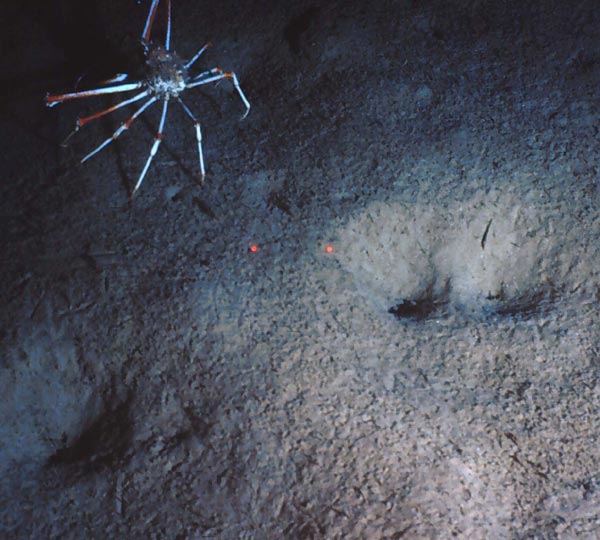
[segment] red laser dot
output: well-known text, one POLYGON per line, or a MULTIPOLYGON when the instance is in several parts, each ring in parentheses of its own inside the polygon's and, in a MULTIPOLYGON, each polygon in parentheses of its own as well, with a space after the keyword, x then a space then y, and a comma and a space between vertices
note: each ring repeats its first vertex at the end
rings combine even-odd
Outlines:
POLYGON ((249 251, 253 253, 254 253, 258 252, 259 248, 258 245, 254 244, 252 244, 251 246, 250 244, 249 251))
POLYGON ((331 253, 333 252, 333 246, 329 245, 328 244, 325 248, 325 251, 330 254, 331 253))

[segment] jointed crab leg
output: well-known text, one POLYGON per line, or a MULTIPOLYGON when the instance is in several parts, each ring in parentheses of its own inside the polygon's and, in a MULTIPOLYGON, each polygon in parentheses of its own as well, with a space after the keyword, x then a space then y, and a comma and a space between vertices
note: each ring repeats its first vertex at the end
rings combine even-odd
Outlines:
MULTIPOLYGON (((208 70, 196 75, 192 78, 192 82, 196 82, 200 80, 203 77, 210 75, 221 74, 223 73, 221 68, 220 67, 216 67, 209 70, 208 70)), ((189 83, 188 86, 189 88, 189 83)))
MULTIPOLYGON (((248 114, 250 110, 250 104, 247 99, 242 90, 238 80, 234 72, 226 72, 205 79, 199 80, 193 80, 193 82, 187 85, 187 88, 192 88, 198 86, 225 79, 231 79, 235 88, 244 104, 246 108, 246 110, 241 119, 244 119, 248 114)), ((216 70, 220 71, 219 67, 214 69, 216 70)))
MULTIPOLYGON (((150 41, 150 37, 151 31, 160 0, 153 0, 150 8, 144 29, 142 33, 142 40, 147 43, 150 41)), ((166 12, 167 26, 164 49, 168 51, 170 49, 171 27, 171 9, 170 0, 166 0, 166 12)))
POLYGON ((88 116, 77 119, 76 126, 76 131, 87 123, 103 116, 112 112, 122 107, 130 104, 146 97, 151 93, 147 90, 140 93, 129 99, 125 100, 98 112, 88 116))
POLYGON ((202 138, 200 125, 198 120, 190 110, 181 99, 177 97, 178 100, 185 112, 192 121, 194 125, 195 129, 199 156, 199 160, 201 173, 201 182, 204 186, 205 170, 202 147, 202 138))
POLYGON ((123 81, 127 79, 130 75, 123 73, 119 73, 108 79, 101 81, 100 80, 100 84, 104 84, 105 85, 123 81))
POLYGON ((170 0, 166 0, 167 20, 167 27, 165 41, 165 50, 169 50, 170 48, 171 30, 171 5, 170 0))
POLYGON ((149 41, 151 30, 156 13, 160 0, 153 0, 150 8, 142 34, 142 40, 146 42, 150 42, 149 41))
POLYGON ((237 91, 246 108, 245 113, 241 116, 242 121, 248 114, 251 108, 250 104, 242 90, 236 75, 232 71, 225 74, 227 78, 231 78, 235 88, 237 91))
POLYGON ((211 42, 208 42, 185 64, 184 69, 188 70, 199 58, 212 44, 211 42))
POLYGON ((134 112, 132 116, 124 122, 121 125, 115 132, 95 149, 83 158, 82 157, 81 163, 85 162, 99 152, 109 144, 113 141, 117 139, 124 131, 128 129, 135 119, 144 112, 147 108, 159 99, 155 97, 153 97, 150 99, 134 112))
POLYGON ((166 97, 163 102, 163 108, 158 130, 147 161, 141 173, 137 183, 133 191, 131 196, 133 197, 141 185, 144 178, 153 158, 156 154, 159 146, 162 140, 162 134, 167 113, 168 105, 169 101, 166 97))
POLYGON ((67 143, 73 135, 79 131, 79 129, 87 123, 122 107, 144 98, 148 96, 151 93, 147 90, 127 100, 125 100, 98 112, 86 117, 82 117, 77 119, 75 128, 65 139, 61 144, 62 147, 67 146, 67 143))
POLYGON ((106 94, 125 92, 141 88, 144 84, 141 80, 140 82, 123 84, 119 85, 84 91, 64 94, 56 95, 52 95, 48 94, 46 97, 46 105, 49 107, 53 107, 62 102, 73 99, 77 99, 106 94))

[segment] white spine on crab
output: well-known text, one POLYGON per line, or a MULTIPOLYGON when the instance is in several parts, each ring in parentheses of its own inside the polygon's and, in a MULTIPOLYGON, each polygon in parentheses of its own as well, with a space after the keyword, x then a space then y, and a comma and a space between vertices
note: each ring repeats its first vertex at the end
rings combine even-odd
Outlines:
POLYGON ((158 148, 162 140, 162 135, 166 117, 168 106, 169 100, 164 98, 163 104, 163 108, 158 130, 153 144, 150 151, 150 154, 137 182, 132 193, 132 197, 135 194, 141 185, 149 167, 152 161, 158 150, 158 148))

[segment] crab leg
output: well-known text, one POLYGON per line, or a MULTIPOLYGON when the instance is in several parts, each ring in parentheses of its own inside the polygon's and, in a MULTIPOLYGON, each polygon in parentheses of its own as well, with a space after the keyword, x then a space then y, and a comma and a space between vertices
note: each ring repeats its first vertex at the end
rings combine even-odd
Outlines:
POLYGON ((87 123, 103 116, 112 112, 122 107, 130 104, 146 97, 150 94, 150 90, 145 91, 140 93, 131 98, 118 103, 98 112, 88 116, 77 119, 76 126, 76 131, 87 123))
POLYGON ((142 40, 146 42, 150 42, 149 41, 151 30, 160 0, 152 0, 152 2, 147 18, 142 34, 142 40))
POLYGON ((101 84, 110 84, 118 82, 122 82, 126 80, 130 76, 127 74, 123 73, 119 73, 108 79, 100 81, 101 84))
MULTIPOLYGON (((222 74, 222 69, 219 67, 215 67, 215 68, 208 70, 196 75, 192 78, 192 82, 196 82, 200 80, 201 78, 209 75, 222 74)), ((189 84, 187 86, 189 89, 189 84)))
POLYGON ((143 180, 152 161, 157 152, 159 146, 162 140, 162 134, 166 118, 169 100, 167 98, 163 100, 163 108, 161 117, 157 133, 154 142, 152 146, 146 163, 141 173, 137 183, 133 191, 131 196, 133 197, 141 185, 143 180))
POLYGON ((170 47, 171 33, 171 5, 170 0, 166 0, 167 20, 167 27, 165 41, 165 50, 169 51, 170 47))
POLYGON ((82 126, 91 121, 129 104, 139 100, 149 95, 150 91, 145 91, 139 94, 138 94, 132 98, 125 100, 96 113, 86 117, 78 118, 76 122, 76 127, 65 139, 61 144, 61 146, 66 147, 68 142, 72 136, 76 134, 82 126))
POLYGON ((199 58, 212 44, 211 42, 208 42, 184 65, 184 69, 188 70, 199 58))
POLYGON ((141 88, 144 83, 140 81, 140 82, 124 84, 79 92, 55 95, 46 94, 46 105, 49 107, 53 107, 59 103, 73 99, 77 99, 106 94, 125 92, 141 88))
POLYGON ((246 108, 245 112, 240 119, 244 119, 248 114, 251 108, 250 104, 242 90, 237 77, 234 72, 229 72, 225 74, 225 75, 232 79, 233 84, 239 95, 246 108))
POLYGON ((84 157, 81 161, 81 163, 85 162, 99 152, 109 144, 113 141, 117 139, 125 130, 129 129, 130 126, 137 117, 144 112, 147 108, 159 99, 155 97, 152 97, 138 109, 134 112, 132 116, 124 122, 121 125, 115 132, 95 149, 84 157))
POLYGON ((198 75, 192 82, 187 85, 187 88, 194 88, 194 87, 222 80, 230 77, 229 73, 222 73, 221 68, 215 68, 208 73, 212 73, 213 71, 217 74, 206 79, 200 80, 195 80, 203 74, 198 75))
MULTIPOLYGON (((142 40, 147 43, 150 41, 150 35, 160 0, 152 0, 152 2, 142 34, 142 40)), ((171 7, 170 0, 166 0, 166 18, 167 26, 165 40, 165 50, 170 50, 171 28, 171 7)))
POLYGON ((241 119, 243 119, 247 116, 249 112, 251 107, 239 84, 237 77, 234 72, 226 72, 201 80, 193 80, 193 82, 187 85, 187 88, 192 88, 198 86, 225 79, 231 79, 235 88, 239 95, 246 108, 246 110, 241 119))
POLYGON ((202 138, 200 125, 198 120, 190 110, 181 99, 177 97, 178 100, 185 112, 192 121, 194 125, 196 134, 196 138, 198 150, 200 167, 201 173, 201 184, 204 185, 205 174, 205 170, 202 147, 202 138))

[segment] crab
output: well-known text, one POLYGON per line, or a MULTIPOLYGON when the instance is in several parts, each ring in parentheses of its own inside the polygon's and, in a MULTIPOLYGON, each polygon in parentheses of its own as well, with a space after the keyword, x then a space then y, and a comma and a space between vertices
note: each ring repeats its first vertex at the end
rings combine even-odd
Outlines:
POLYGON ((232 71, 224 72, 219 66, 194 75, 190 75, 190 70, 211 44, 207 42, 189 61, 182 60, 171 48, 171 0, 166 0, 166 33, 163 44, 158 44, 150 40, 151 31, 158 8, 160 0, 152 0, 141 37, 141 41, 145 59, 145 76, 139 80, 132 80, 128 74, 119 74, 101 83, 101 87, 88 90, 62 94, 46 94, 46 106, 53 107, 66 101, 108 94, 124 93, 140 90, 140 92, 96 113, 77 119, 75 129, 67 139, 88 123, 125 106, 145 100, 133 114, 116 129, 110 137, 81 159, 81 164, 98 153, 125 132, 137 118, 155 103, 162 102, 162 109, 158 129, 147 159, 131 195, 133 197, 140 187, 161 143, 169 104, 172 100, 179 103, 185 114, 193 122, 198 151, 202 185, 206 175, 202 147, 202 135, 199 121, 180 96, 185 90, 229 79, 246 109, 241 119, 246 117, 250 110, 250 104, 241 88, 236 74, 232 71))

